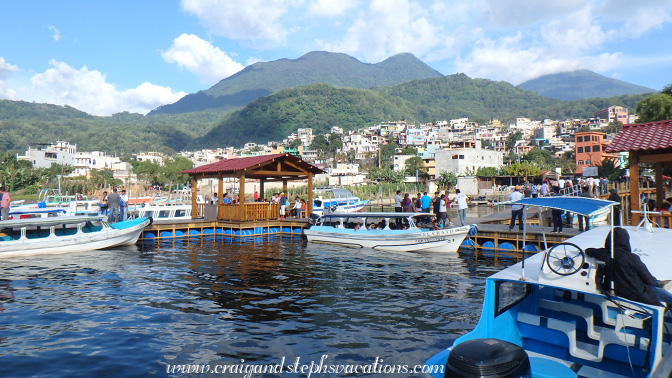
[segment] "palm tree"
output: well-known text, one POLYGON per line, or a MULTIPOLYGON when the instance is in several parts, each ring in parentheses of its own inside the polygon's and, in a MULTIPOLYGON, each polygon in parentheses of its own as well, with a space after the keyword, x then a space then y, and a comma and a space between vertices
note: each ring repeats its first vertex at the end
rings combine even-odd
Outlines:
POLYGON ((619 177, 625 174, 626 169, 617 164, 614 160, 609 159, 605 159, 598 165, 596 165, 598 169, 598 177, 605 177, 611 182, 615 181, 619 177))

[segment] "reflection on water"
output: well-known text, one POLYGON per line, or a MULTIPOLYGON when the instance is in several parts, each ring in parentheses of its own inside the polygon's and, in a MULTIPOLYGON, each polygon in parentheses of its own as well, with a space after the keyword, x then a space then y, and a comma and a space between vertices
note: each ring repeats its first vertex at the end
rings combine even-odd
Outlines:
POLYGON ((479 317, 483 292, 483 279, 509 263, 481 258, 477 260, 468 253, 457 255, 397 253, 308 244, 302 238, 253 238, 245 241, 198 239, 104 251, 3 260, 0 289, 0 361, 0 376, 145 376, 150 374, 166 376, 166 364, 233 364, 242 362, 253 364, 278 364, 283 356, 289 364, 299 356, 302 362, 318 361, 326 354, 330 363, 347 364, 370 364, 378 357, 390 364, 422 364, 426 358, 449 345, 455 337, 473 328, 479 317))

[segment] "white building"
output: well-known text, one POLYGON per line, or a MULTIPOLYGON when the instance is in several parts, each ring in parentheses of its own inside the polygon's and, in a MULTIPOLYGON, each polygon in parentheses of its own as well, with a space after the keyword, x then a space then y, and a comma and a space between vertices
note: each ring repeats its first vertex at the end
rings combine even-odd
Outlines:
POLYGON ((71 175, 74 176, 86 176, 93 169, 101 170, 106 169, 116 170, 119 169, 127 169, 127 166, 120 167, 121 161, 118 157, 112 156, 108 156, 106 152, 98 151, 91 152, 78 152, 75 157, 74 170, 71 175))
POLYGON ((57 141, 56 143, 48 146, 40 146, 36 148, 29 147, 24 156, 16 155, 17 160, 23 160, 32 162, 35 168, 47 168, 54 164, 59 164, 71 166, 75 166, 76 146, 64 141, 57 141))
POLYGON ((452 172, 458 175, 467 175, 467 172, 475 172, 482 167, 488 167, 499 168, 503 163, 503 152, 479 148, 459 148, 457 149, 440 149, 435 152, 436 175, 437 177, 444 171, 452 172))

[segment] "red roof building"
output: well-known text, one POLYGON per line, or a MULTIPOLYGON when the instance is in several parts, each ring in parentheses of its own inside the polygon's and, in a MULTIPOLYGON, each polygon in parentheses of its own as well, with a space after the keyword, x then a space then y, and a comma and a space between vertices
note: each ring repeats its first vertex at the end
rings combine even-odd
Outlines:
MULTIPOLYGON (((618 152, 629 151, 630 201, 631 210, 640 210, 639 185, 632 185, 639 182, 639 163, 645 163, 654 164, 657 205, 659 208, 665 196, 665 192, 663 186, 662 171, 664 167, 672 167, 672 120, 660 121, 625 125, 617 134, 610 145, 606 148, 606 152, 618 152)), ((641 215, 634 213, 632 219, 634 225, 640 221, 641 215)))

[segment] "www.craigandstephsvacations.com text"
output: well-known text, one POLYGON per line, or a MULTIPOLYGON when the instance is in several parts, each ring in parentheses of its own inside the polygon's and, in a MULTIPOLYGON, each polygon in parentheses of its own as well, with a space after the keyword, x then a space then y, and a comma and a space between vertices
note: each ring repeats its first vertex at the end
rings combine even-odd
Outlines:
POLYGON ((239 363, 231 364, 219 364, 215 365, 205 364, 201 365, 195 364, 168 364, 165 371, 169 374, 215 374, 232 376, 237 375, 243 378, 261 377, 265 374, 300 374, 308 378, 322 374, 327 374, 331 377, 345 375, 349 376, 379 374, 391 375, 396 374, 402 375, 417 374, 429 374, 437 372, 444 373, 444 366, 440 365, 431 366, 427 365, 385 364, 383 359, 377 357, 371 364, 339 364, 328 362, 328 355, 322 355, 319 361, 302 362, 300 356, 288 363, 283 356, 278 364, 256 364, 248 363, 242 358, 239 363))

